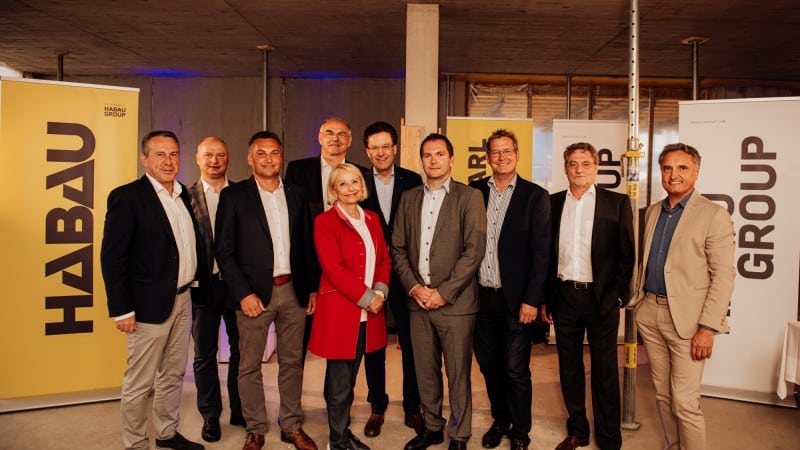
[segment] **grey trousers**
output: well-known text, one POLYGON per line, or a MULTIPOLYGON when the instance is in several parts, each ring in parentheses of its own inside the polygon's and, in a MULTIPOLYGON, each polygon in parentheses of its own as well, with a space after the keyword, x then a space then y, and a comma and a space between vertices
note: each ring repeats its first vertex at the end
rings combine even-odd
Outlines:
POLYGON ((263 435, 267 430, 267 421, 262 368, 262 361, 270 325, 274 322, 276 329, 279 367, 277 384, 280 398, 279 416, 282 430, 288 432, 295 431, 302 426, 303 418, 301 402, 303 379, 303 338, 306 320, 305 310, 298 302, 294 291, 293 284, 289 283, 273 287, 272 296, 263 313, 254 318, 247 317, 240 310, 236 310, 239 335, 240 362, 239 367, 239 392, 242 404, 242 413, 247 424, 247 432, 263 435))

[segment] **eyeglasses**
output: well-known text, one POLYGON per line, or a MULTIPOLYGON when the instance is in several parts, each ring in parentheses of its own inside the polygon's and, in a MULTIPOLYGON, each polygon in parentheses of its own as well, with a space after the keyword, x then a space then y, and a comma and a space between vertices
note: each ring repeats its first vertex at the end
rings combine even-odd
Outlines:
POLYGON ((347 137, 352 133, 348 131, 338 131, 338 132, 331 130, 326 130, 320 133, 329 139, 334 139, 332 138, 336 137, 340 139, 343 139, 347 137))
POLYGON ((388 153, 396 146, 394 144, 385 144, 381 146, 377 146, 367 147, 367 150, 371 152, 378 152, 380 151, 388 153))
POLYGON ((490 157, 495 158, 501 155, 505 156, 506 157, 511 155, 516 151, 512 149, 505 149, 503 150, 492 150, 487 152, 490 157))

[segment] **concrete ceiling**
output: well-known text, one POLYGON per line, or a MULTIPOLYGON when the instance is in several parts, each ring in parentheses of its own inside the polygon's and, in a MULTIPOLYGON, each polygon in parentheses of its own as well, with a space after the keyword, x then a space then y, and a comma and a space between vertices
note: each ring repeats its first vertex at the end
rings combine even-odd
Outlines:
MULTIPOLYGON (((64 59, 65 80, 78 75, 136 75, 261 76, 263 68, 262 54, 255 46, 266 43, 278 48, 269 58, 271 76, 404 77, 406 1, 386 0, 1 0, 0 5, 0 61, 18 70, 55 78, 58 52, 68 52, 64 59)), ((440 0, 440 8, 440 73, 556 74, 625 76, 628 72, 629 0, 440 0)), ((705 36, 711 39, 700 47, 700 71, 703 78, 729 78, 800 81, 800 3, 796 0, 708 0, 640 0, 640 74, 644 77, 689 77, 691 73, 691 48, 680 43, 689 36, 705 36)))

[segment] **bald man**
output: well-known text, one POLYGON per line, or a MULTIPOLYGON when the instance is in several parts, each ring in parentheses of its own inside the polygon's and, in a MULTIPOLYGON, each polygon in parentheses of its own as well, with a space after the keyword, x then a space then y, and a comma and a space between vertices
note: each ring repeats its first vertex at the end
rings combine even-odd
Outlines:
POLYGON ((200 179, 188 188, 192 207, 199 229, 199 238, 206 251, 206 258, 198 263, 207 267, 210 278, 206 284, 209 305, 193 308, 193 319, 192 334, 195 346, 195 355, 193 363, 197 393, 197 407, 204 420, 201 435, 206 442, 215 442, 221 439, 220 419, 222 408, 221 392, 217 366, 217 361, 220 321, 224 321, 230 348, 227 382, 230 411, 230 424, 245 427, 238 390, 239 340, 235 311, 224 281, 220 276, 214 250, 215 219, 221 191, 230 184, 226 174, 228 163, 228 150, 224 141, 217 137, 207 137, 199 143, 195 156, 200 172, 200 179))

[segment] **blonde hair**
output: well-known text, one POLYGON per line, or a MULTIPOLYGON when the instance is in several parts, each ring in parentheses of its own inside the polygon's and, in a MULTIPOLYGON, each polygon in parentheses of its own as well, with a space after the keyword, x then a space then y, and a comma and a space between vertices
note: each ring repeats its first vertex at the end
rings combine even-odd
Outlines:
POLYGON ((366 199, 368 195, 364 178, 360 169, 351 163, 342 163, 333 168, 329 177, 327 185, 327 194, 328 204, 333 204, 337 199, 337 195, 335 191, 335 184, 338 178, 343 174, 348 174, 360 180, 361 184, 361 193, 359 196, 358 200, 362 201, 366 199))

